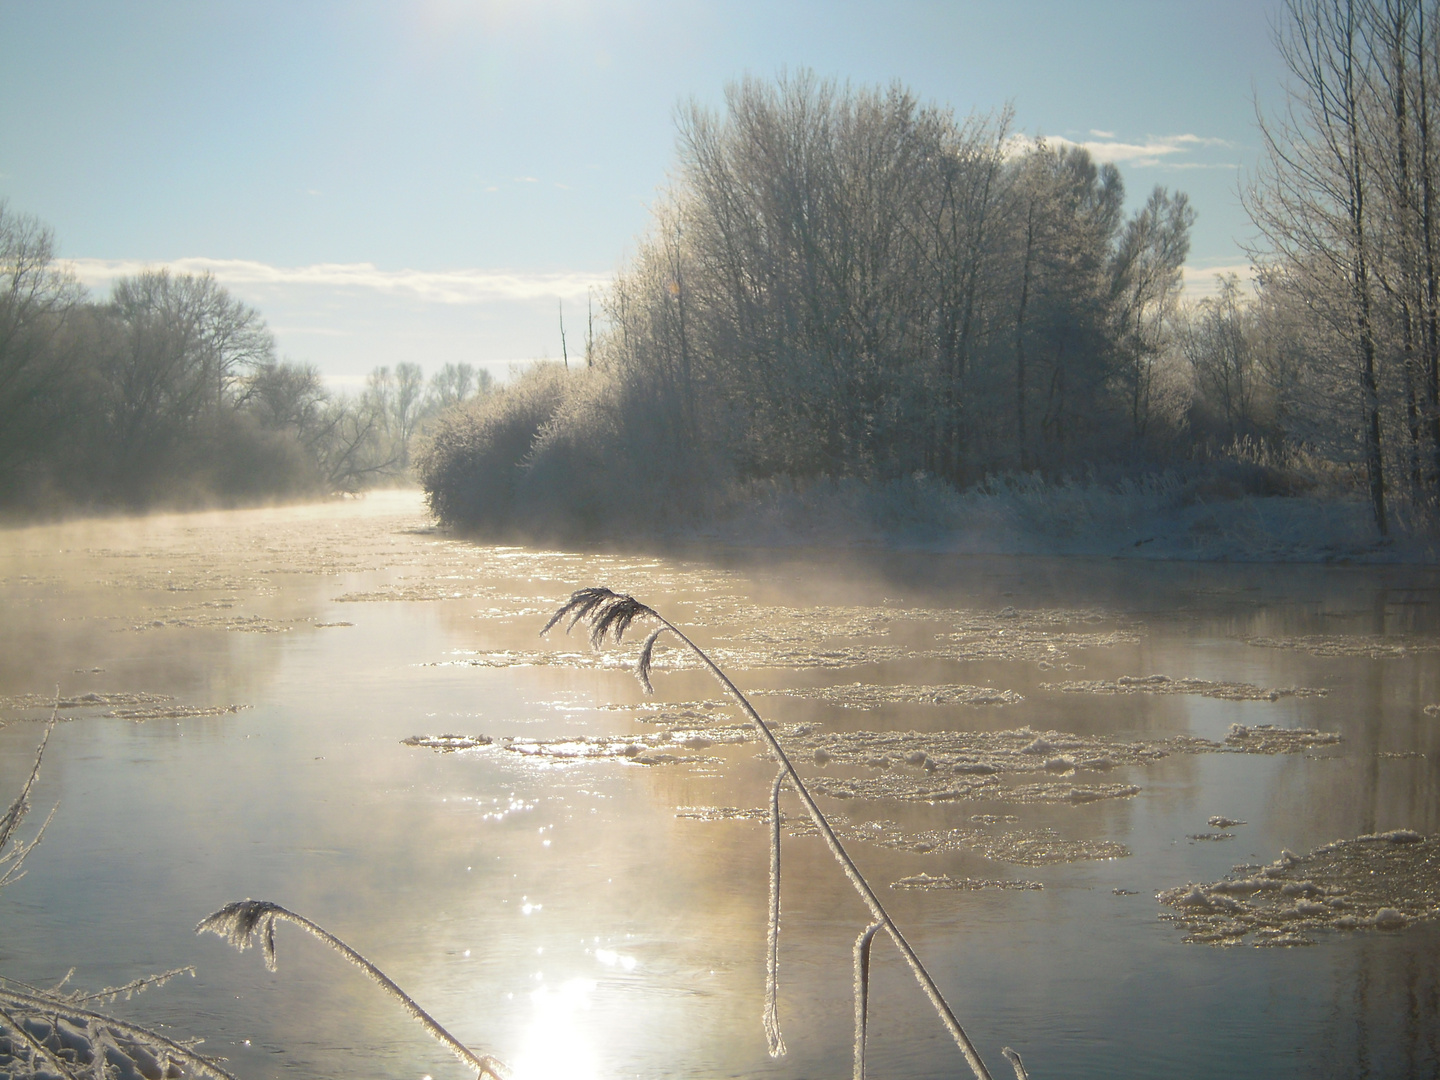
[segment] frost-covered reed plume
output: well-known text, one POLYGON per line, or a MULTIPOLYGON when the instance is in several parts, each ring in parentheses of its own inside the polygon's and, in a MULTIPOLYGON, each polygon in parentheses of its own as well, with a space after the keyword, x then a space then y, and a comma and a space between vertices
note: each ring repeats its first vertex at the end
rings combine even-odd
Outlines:
POLYGON ((477 1055, 453 1036, 375 965, 361 954, 317 924, 274 903, 246 899, 231 903, 202 920, 196 927, 196 933, 212 932, 223 938, 238 950, 243 951, 251 945, 253 937, 259 937, 266 967, 273 972, 277 967, 274 938, 276 921, 288 922, 302 929, 347 959, 393 998, 435 1039, 449 1050, 462 1064, 475 1071, 478 1077, 503 1080, 508 1069, 497 1059, 488 1055, 477 1055))
MULTIPOLYGON (((978 1080, 993 1078, 932 978, 834 832, 771 729, 725 673, 691 639, 652 608, 627 595, 618 594, 606 588, 578 589, 541 630, 542 635, 567 618, 566 632, 582 622, 588 626, 592 647, 600 648, 608 634, 617 644, 637 620, 653 627, 641 647, 636 673, 647 694, 653 692, 650 677, 654 648, 661 635, 668 632, 690 651, 723 687, 753 725, 781 769, 771 789, 770 813, 771 839, 769 923, 767 947, 767 983, 763 1023, 771 1056, 786 1053, 776 1011, 780 898, 780 791, 787 784, 798 796, 830 851, 872 914, 873 923, 855 943, 855 1080, 863 1079, 871 938, 883 929, 896 946, 978 1080)), ((1002 1051, 1015 1069, 1018 1080, 1028 1080, 1018 1055, 1008 1047, 1002 1051)))
MULTIPOLYGON (((0 976, 0 1076, 78 1080, 82 1078, 194 1076, 222 1080, 236 1080, 214 1059, 196 1053, 194 1041, 177 1041, 152 1030, 98 1012, 90 1007, 159 986, 180 974, 195 974, 192 968, 181 968, 93 992, 64 989, 74 969, 58 984, 47 989, 0 976)), ((31 796, 56 721, 53 715, 38 748, 29 777, 0 820, 0 888, 22 878, 25 859, 40 842, 55 809, 27 843, 17 840, 17 833, 31 806, 31 796)))

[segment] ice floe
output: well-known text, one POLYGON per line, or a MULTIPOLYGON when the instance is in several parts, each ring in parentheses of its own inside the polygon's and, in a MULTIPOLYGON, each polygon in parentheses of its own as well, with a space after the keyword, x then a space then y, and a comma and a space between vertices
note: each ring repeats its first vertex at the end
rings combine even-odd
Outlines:
POLYGON ((139 691, 135 692, 95 692, 66 697, 26 694, 0 697, 0 710, 48 715, 57 709, 66 713, 60 718, 68 720, 97 713, 105 718, 130 720, 137 722, 149 720, 175 720, 214 717, 237 713, 251 707, 243 704, 195 705, 177 703, 172 695, 139 691))
POLYGON ((1040 882, 1012 879, 980 879, 967 877, 953 878, 947 874, 933 875, 923 873, 906 877, 892 883, 892 888, 918 890, 963 890, 976 891, 990 889, 1023 891, 1034 890, 1043 890, 1044 886, 1040 882))
MULTIPOLYGON (((846 814, 835 812, 825 816, 841 841, 867 843, 919 855, 964 852, 975 853, 996 861, 1032 867, 1082 861, 1119 859, 1130 855, 1130 848, 1111 840, 1063 838, 1053 829, 996 828, 936 828, 910 832, 894 821, 879 818, 854 824, 846 814)), ((734 820, 768 822, 768 809, 707 806, 678 808, 676 817, 707 822, 734 820)), ((805 814, 782 811, 781 824, 786 833, 799 836, 816 835, 814 825, 805 814)), ((1013 816, 977 815, 970 820, 981 824, 1014 823, 1013 816)))
POLYGON ((1148 676, 1121 676, 1114 680, 1079 680, 1056 683, 1042 683, 1041 688, 1069 693, 1124 694, 1167 694, 1196 695, 1234 701, 1276 701, 1286 697, 1312 698, 1325 696, 1329 692, 1322 688, 1305 687, 1267 688, 1240 682, 1216 681, 1194 678, 1175 678, 1162 674, 1153 674, 1148 676))
POLYGON ((1391 659, 1440 651, 1440 641, 1432 638, 1402 638, 1374 635, 1307 635, 1288 637, 1259 637, 1247 639, 1247 644, 1258 647, 1305 651, 1317 656, 1353 656, 1377 659, 1391 659))
POLYGON ((1405 829, 1329 843, 1302 857, 1283 850, 1279 858, 1267 866, 1240 865, 1226 878, 1210 884, 1189 884, 1157 893, 1157 899, 1174 910, 1161 916, 1182 928, 1186 942, 1226 945, 1246 943, 1274 946, 1314 944, 1314 934, 1324 931, 1393 930, 1440 914, 1440 841, 1405 829))
POLYGON ((962 684, 919 686, 905 684, 885 685, 857 682, 843 685, 801 688, 770 689, 755 691, 756 696, 785 696, 818 701, 843 708, 862 710, 872 710, 893 704, 910 704, 991 706, 1015 704, 1023 700, 1023 696, 1012 690, 962 684))

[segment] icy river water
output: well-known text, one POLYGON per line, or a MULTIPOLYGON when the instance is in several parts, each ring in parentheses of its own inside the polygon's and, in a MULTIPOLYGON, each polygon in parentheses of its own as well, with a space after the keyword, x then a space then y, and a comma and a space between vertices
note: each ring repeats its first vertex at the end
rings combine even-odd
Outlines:
MULTIPOLYGON (((194 925, 232 899, 270 899, 318 922, 368 956, 462 1040, 509 1063, 515 1078, 838 1077, 851 1071, 851 945, 868 920, 860 901, 786 795, 779 1014, 790 1053, 772 1061, 763 1036, 770 764, 708 676, 662 646, 649 698, 631 675, 637 641, 593 653, 582 634, 537 636, 549 613, 579 586, 606 585, 649 602, 710 650, 769 720, 996 1076, 1010 1076, 1000 1047, 1018 1049, 1034 1078, 1429 1076, 1440 1070, 1440 922, 1428 884, 1325 877, 1302 857, 1332 841, 1411 830, 1361 848, 1426 853, 1440 817, 1440 573, 1430 568, 1286 567, 692 547, 666 554, 549 550, 470 543, 435 531, 415 492, 319 505, 33 527, 0 534, 0 794, 7 803, 26 777, 57 691, 61 702, 29 824, 59 806, 22 879, 0 892, 0 974, 34 984, 114 985, 173 967, 196 973, 111 1007, 121 1015, 203 1043, 240 1077, 462 1077, 462 1068, 342 959, 282 924, 276 973, 194 925)), ((872 1077, 951 1077, 969 1072, 892 947, 876 939, 868 1063, 872 1077)))

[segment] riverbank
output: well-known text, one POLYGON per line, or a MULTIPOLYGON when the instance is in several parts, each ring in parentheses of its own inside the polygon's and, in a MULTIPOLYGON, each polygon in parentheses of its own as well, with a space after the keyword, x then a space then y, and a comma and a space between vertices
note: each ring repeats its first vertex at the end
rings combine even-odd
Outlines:
POLYGON ((1388 538, 1378 537, 1368 504, 1362 498, 1252 494, 1232 485, 1166 473, 1112 484, 1052 483, 1025 477, 998 480, 963 491, 926 477, 883 483, 824 481, 803 486, 789 483, 754 484, 738 490, 718 508, 708 525, 687 530, 724 543, 772 547, 827 545, 960 554, 1080 555, 1179 561, 1416 564, 1440 562, 1440 537, 1423 522, 1396 521, 1388 538))

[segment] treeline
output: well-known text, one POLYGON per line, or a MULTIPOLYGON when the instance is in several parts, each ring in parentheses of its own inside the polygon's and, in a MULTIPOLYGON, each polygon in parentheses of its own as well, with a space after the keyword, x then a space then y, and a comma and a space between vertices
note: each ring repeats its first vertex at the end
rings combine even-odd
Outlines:
POLYGON ((1185 195, 1158 187, 1129 215, 1120 174, 1074 145, 1013 135, 1008 112, 958 119, 947 109, 922 104, 904 88, 849 89, 806 74, 769 83, 748 78, 728 88, 722 114, 694 106, 681 115, 672 186, 604 303, 604 321, 582 373, 538 369, 512 387, 441 420, 420 465, 436 513, 451 524, 583 531, 605 521, 694 516, 757 484, 929 477, 962 489, 1003 476, 1103 484, 1163 471, 1179 478, 1180 499, 1280 495, 1369 499, 1377 531, 1434 531, 1440 490, 1440 220, 1431 110, 1440 100, 1440 0, 1290 0, 1277 40, 1292 70, 1288 111, 1260 126, 1269 155, 1246 199, 1268 246, 1251 254, 1260 274, 1253 293, 1232 276, 1205 302, 1179 303, 1193 213, 1185 195))
POLYGON ((0 509, 23 514, 56 509, 176 506, 347 491, 408 476, 410 445, 423 423, 437 412, 489 390, 489 373, 466 365, 447 365, 427 382, 417 363, 377 368, 357 395, 338 396, 327 391, 316 368, 278 359, 273 337, 258 311, 229 295, 212 277, 149 271, 114 281, 108 300, 94 301, 55 258, 52 232, 32 217, 12 212, 0 202, 0 509))
POLYGON ((922 473, 964 486, 1005 470, 1061 473, 1082 466, 1170 456, 1184 435, 1187 406, 1163 368, 1173 354, 1174 314, 1194 215, 1185 195, 1156 188, 1137 212, 1126 215, 1121 175, 1077 147, 1015 138, 1007 112, 958 121, 949 110, 922 104, 904 88, 853 90, 804 74, 771 84, 749 78, 728 88, 723 116, 693 105, 681 118, 673 187, 607 298, 592 367, 576 378, 544 371, 441 423, 421 471, 440 517, 464 525, 510 522, 584 525, 623 503, 648 513, 693 509, 736 481, 854 477, 880 481, 922 473))

